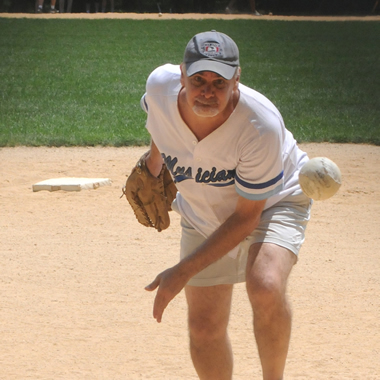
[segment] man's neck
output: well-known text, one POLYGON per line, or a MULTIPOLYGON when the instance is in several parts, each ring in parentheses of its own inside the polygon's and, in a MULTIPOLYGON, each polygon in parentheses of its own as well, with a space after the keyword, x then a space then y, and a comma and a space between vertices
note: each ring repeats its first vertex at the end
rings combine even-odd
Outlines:
POLYGON ((192 109, 186 101, 185 93, 185 89, 182 88, 178 96, 178 106, 179 112, 182 118, 185 123, 197 138, 199 142, 200 141, 224 124, 226 120, 230 117, 236 106, 239 99, 239 92, 236 92, 233 97, 233 101, 224 111, 219 113, 213 117, 207 117, 197 116, 192 109))

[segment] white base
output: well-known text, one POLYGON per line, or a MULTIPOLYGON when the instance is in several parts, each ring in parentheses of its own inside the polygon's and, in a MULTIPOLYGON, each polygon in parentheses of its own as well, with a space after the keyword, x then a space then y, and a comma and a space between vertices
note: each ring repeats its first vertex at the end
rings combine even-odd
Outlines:
POLYGON ((112 181, 107 178, 57 178, 53 179, 44 180, 33 185, 33 192, 42 191, 40 190, 55 191, 61 190, 66 191, 80 191, 84 189, 96 189, 101 186, 111 185, 112 181))

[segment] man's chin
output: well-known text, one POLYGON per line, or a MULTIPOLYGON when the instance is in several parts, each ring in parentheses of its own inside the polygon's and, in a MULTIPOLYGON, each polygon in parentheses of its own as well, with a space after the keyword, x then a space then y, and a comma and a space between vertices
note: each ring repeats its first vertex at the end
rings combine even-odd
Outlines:
POLYGON ((210 118, 218 115, 219 113, 219 109, 215 107, 205 106, 201 106, 195 105, 192 109, 195 114, 200 117, 206 117, 204 118, 210 117, 210 118))

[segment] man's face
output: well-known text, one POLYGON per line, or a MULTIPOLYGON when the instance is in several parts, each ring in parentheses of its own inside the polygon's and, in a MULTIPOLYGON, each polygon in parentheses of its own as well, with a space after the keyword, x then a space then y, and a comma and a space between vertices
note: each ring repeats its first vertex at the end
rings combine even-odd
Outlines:
POLYGON ((213 72, 207 71, 199 72, 189 77, 185 73, 183 68, 181 67, 182 74, 181 77, 181 83, 186 91, 186 101, 196 115, 202 117, 213 117, 226 110, 233 104, 233 95, 235 91, 237 91, 239 79, 239 73, 230 80, 228 80, 213 72))

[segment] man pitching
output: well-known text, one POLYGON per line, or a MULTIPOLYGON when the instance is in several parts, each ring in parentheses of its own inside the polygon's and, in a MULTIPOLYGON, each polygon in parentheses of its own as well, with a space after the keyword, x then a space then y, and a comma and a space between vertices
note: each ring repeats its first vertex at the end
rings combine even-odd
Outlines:
MULTIPOLYGON (((207 380, 231 380, 233 371, 233 357, 227 330, 230 312, 233 284, 245 281, 247 291, 254 315, 254 332, 265 380, 279 380, 283 378, 291 331, 291 313, 286 294, 287 281, 304 239, 306 226, 309 219, 311 202, 301 191, 298 181, 299 170, 308 159, 307 155, 299 149, 292 135, 285 127, 279 111, 266 97, 240 83, 239 51, 234 41, 223 33, 212 31, 195 35, 186 46, 183 62, 180 66, 167 64, 154 70, 147 80, 146 91, 141 103, 147 114, 146 126, 152 138, 150 150, 143 160, 151 176, 160 178, 163 168, 167 167, 179 191, 171 207, 181 215, 181 230, 180 263, 160 273, 146 289, 150 291, 157 289, 152 315, 160 323, 167 304, 184 288, 187 301, 191 357, 199 378, 207 380)), ((160 217, 156 215, 156 225, 160 224, 160 217)))

